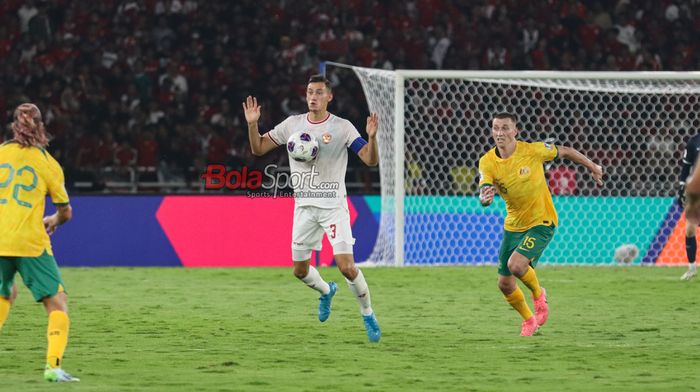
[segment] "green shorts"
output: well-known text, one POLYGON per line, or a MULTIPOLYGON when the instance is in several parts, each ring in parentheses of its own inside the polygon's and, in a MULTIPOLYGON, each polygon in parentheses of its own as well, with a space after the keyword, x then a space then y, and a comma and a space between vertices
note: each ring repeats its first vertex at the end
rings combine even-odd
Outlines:
POLYGON ((551 240, 554 234, 555 226, 551 226, 537 225, 524 232, 520 232, 504 231, 504 236, 499 251, 499 260, 498 275, 508 276, 512 275, 507 265, 509 259, 513 252, 516 251, 526 257, 530 260, 530 265, 535 268, 540 257, 551 240))
POLYGON ((60 292, 65 291, 63 282, 56 262, 53 256, 51 256, 45 251, 40 257, 20 257, 0 256, 0 296, 10 297, 15 275, 17 271, 21 276, 25 284, 30 290, 35 300, 39 302, 46 297, 51 297, 60 292))

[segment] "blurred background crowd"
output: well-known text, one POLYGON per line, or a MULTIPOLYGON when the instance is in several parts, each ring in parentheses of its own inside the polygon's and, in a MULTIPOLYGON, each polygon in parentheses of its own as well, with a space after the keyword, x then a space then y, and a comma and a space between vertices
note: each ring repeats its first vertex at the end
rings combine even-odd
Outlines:
MULTIPOLYGON (((700 62, 697 38, 700 34, 700 1, 641 0, 597 1, 557 0, 538 1, 494 0, 391 0, 279 1, 111 0, 89 1, 67 0, 2 0, 0 6, 0 111, 9 125, 15 105, 29 101, 39 104, 52 139, 49 150, 65 167, 68 188, 80 191, 102 191, 108 181, 198 182, 206 163, 223 163, 233 168, 287 160, 282 151, 263 158, 251 157, 247 141, 247 129, 239 106, 247 94, 257 95, 264 109, 260 128, 266 131, 289 115, 305 112, 304 92, 308 76, 319 71, 319 62, 325 60, 386 69, 476 69, 626 71, 639 70, 692 71, 700 62)), ((329 110, 349 119, 363 132, 367 107, 359 83, 349 82, 334 90, 335 98, 329 110)), ((351 159, 350 190, 371 194, 378 191, 377 174, 351 159)))

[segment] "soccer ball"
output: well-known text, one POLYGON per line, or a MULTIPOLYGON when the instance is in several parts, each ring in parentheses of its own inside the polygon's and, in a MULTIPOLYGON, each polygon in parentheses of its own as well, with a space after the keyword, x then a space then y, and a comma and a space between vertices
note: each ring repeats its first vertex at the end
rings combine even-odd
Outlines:
POLYGON ((318 142, 314 136, 304 131, 294 133, 290 136, 287 142, 287 150, 290 157, 296 161, 301 162, 309 162, 313 160, 317 157, 319 148, 318 142))
POLYGON ((637 246, 633 244, 625 244, 620 246, 615 250, 614 254, 614 258, 617 263, 623 263, 625 264, 630 263, 636 259, 639 254, 639 250, 637 246))

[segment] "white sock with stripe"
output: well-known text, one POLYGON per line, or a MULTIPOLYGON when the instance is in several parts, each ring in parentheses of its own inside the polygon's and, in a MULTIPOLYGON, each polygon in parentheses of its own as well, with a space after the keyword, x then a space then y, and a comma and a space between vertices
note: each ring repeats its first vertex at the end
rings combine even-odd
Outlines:
POLYGON ((371 305, 370 291, 363 275, 362 271, 358 269, 358 273, 354 281, 351 281, 346 278, 346 281, 351 291, 356 297, 360 305, 360 309, 363 316, 371 315, 373 312, 371 305))
POLYGON ((315 267, 309 265, 309 270, 307 275, 301 279, 307 286, 319 292, 324 295, 330 293, 330 288, 327 282, 323 280, 318 271, 315 267))

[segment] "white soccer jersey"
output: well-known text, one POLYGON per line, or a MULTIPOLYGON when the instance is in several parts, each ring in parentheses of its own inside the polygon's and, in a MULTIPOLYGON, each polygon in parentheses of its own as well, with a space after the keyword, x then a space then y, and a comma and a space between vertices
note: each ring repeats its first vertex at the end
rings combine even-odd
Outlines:
POLYGON ((350 121, 336 116, 330 113, 326 119, 318 122, 312 122, 309 118, 309 113, 289 117, 266 134, 275 144, 285 146, 289 137, 294 133, 300 131, 305 131, 314 136, 319 144, 319 151, 315 160, 307 163, 289 159, 291 177, 304 180, 291 183, 294 189, 296 206, 314 206, 322 208, 333 208, 346 205, 346 194, 345 179, 348 157, 346 149, 350 148, 356 153, 367 143, 350 121))

